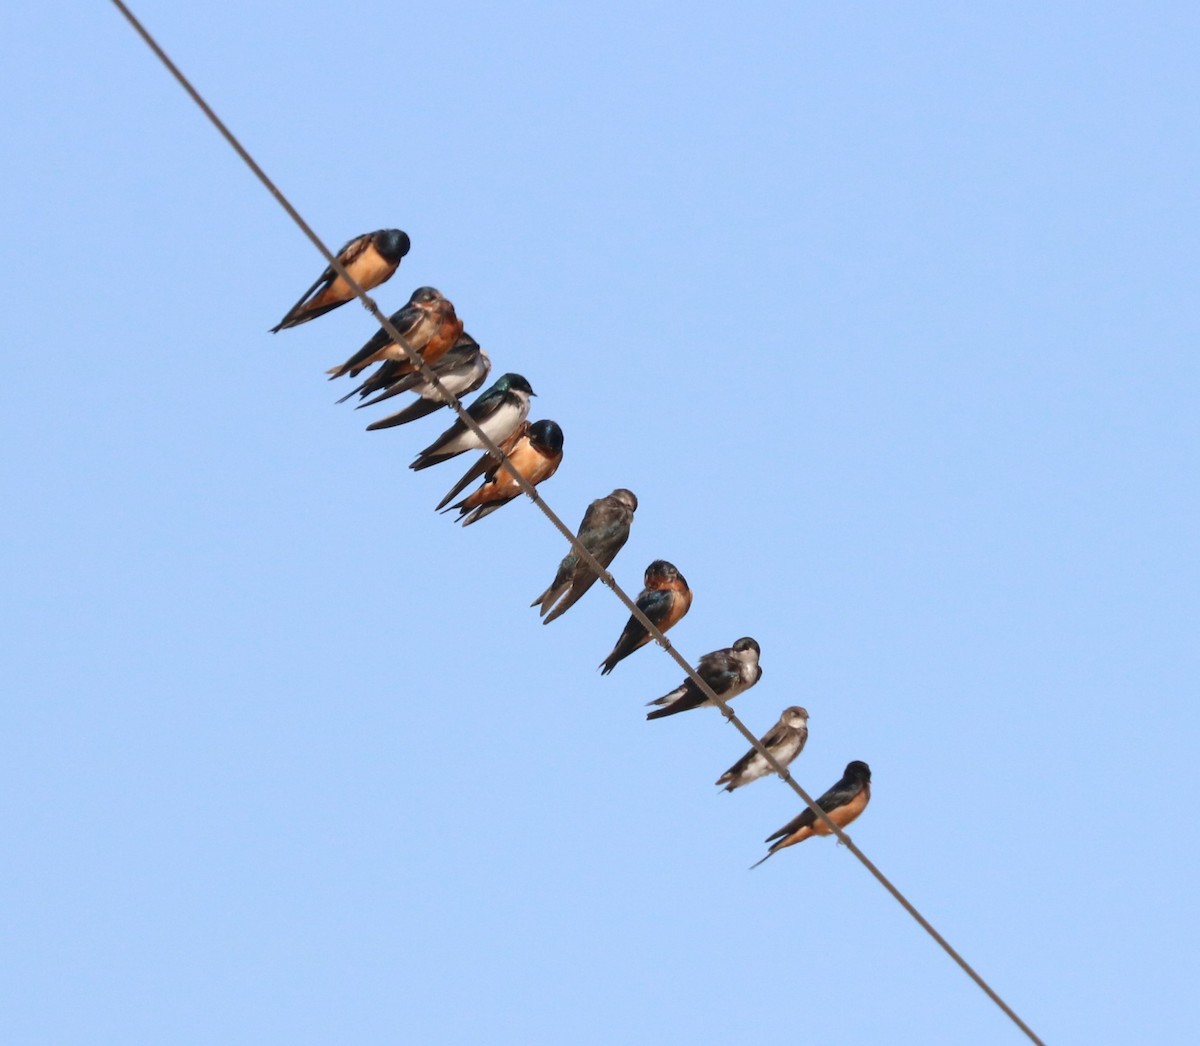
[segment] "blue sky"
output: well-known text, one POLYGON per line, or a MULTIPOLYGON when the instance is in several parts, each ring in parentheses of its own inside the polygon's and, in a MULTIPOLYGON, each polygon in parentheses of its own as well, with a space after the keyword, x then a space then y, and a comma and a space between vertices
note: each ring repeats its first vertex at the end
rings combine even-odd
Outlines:
MULTIPOLYGON (((413 251, 376 299, 392 312, 422 283, 443 289, 499 369, 523 372, 565 434, 565 463, 542 493, 573 526, 591 499, 625 485, 642 503, 615 574, 633 592, 651 559, 671 559, 691 581, 696 603, 671 637, 691 659, 750 634, 762 644, 763 681, 734 705, 759 734, 794 702, 811 710, 811 740, 792 772, 816 794, 853 758, 871 763, 875 792, 852 837, 1049 1043, 1181 1041, 1192 1031, 1197 847, 1187 801, 1197 785, 1197 255, 1197 10, 1184 4, 744 5, 731 12, 616 2, 588 12, 541 5, 347 3, 337 8, 147 3, 134 10, 331 245, 382 225, 408 230, 413 251)), ((1021 1036, 841 847, 814 840, 747 871, 799 803, 777 780, 720 795, 711 783, 746 747, 712 710, 646 724, 642 706, 680 681, 661 651, 641 650, 604 679, 596 671, 628 615, 602 588, 547 628, 527 605, 552 578, 564 542, 522 501, 463 531, 430 510, 462 468, 406 469, 449 417, 373 434, 322 375, 373 333, 354 304, 291 332, 266 333, 322 268, 317 255, 107 4, 72 12, 27 7, 10 13, 0 68, 6 90, 5 337, 13 361, 2 393, 8 511, 0 517, 9 586, 0 812, 8 854, 0 894, 10 964, 0 983, 3 1040, 18 1043, 720 1042, 781 1033, 819 1044, 1004 1044, 1021 1036)))

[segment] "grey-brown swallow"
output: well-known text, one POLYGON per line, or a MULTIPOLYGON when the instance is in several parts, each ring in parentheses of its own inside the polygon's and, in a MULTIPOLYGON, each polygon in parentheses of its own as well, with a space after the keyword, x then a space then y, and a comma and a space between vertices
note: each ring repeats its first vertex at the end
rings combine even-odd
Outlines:
MULTIPOLYGON (((627 489, 619 488, 608 495, 593 501, 586 511, 577 533, 578 539, 603 567, 607 568, 628 539, 632 521, 638 505, 637 497, 627 489)), ((556 619, 577 602, 596 581, 597 576, 572 549, 562 560, 553 582, 530 606, 538 606, 545 625, 556 619)))

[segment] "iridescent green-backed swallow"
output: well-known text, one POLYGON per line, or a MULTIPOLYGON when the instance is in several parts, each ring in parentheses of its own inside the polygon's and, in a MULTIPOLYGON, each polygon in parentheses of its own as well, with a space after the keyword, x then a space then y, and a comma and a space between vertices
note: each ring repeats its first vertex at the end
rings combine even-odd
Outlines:
MULTIPOLYGON (((535 395, 526 379, 521 374, 505 373, 469 405, 465 410, 497 445, 514 432, 529 414, 531 396, 535 395)), ((410 467, 415 470, 424 469, 471 450, 484 448, 478 437, 459 419, 431 444, 420 452, 410 467)))

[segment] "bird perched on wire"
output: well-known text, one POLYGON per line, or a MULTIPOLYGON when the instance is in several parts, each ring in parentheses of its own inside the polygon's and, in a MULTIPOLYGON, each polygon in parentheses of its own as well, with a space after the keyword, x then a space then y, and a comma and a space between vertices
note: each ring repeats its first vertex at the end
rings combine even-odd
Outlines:
MULTIPOLYGON (((767 749, 780 765, 786 767, 802 752, 808 737, 808 712, 804 707, 793 706, 784 710, 778 722, 760 739, 760 743, 767 749)), ((772 772, 767 760, 754 747, 753 747, 714 783, 726 786, 724 790, 730 792, 772 772)))
MULTIPOLYGON (((558 424, 550 420, 540 420, 532 423, 526 422, 499 446, 524 479, 534 486, 551 477, 559 467, 563 456, 563 433, 558 424)), ((445 510, 459 509, 458 520, 467 526, 490 514, 520 495, 522 490, 517 481, 499 459, 486 454, 481 462, 490 462, 479 474, 484 476, 484 482, 477 490, 445 510)))
MULTIPOLYGON (((410 248, 410 238, 400 229, 383 229, 357 236, 342 247, 335 257, 365 292, 386 282, 395 272, 410 248)), ((345 281, 330 265, 273 329, 272 333, 302 324, 333 310, 356 296, 345 281)))
MULTIPOLYGON (((603 567, 607 567, 627 541, 633 517, 638 505, 637 497, 628 489, 618 488, 608 495, 593 501, 586 511, 577 533, 578 539, 603 567)), ((598 578, 572 549, 562 560, 553 582, 530 606, 539 606, 539 613, 547 624, 563 614, 581 598, 598 578)))
MULTIPOLYGON (((644 587, 635 601, 636 605, 660 631, 664 633, 676 624, 689 611, 692 601, 692 592, 683 576, 674 565, 664 560, 656 560, 647 567, 644 577, 644 587)), ((636 617, 631 615, 614 648, 600 666, 602 674, 609 674, 619 662, 650 641, 650 635, 636 617)))
MULTIPOLYGON (((499 444, 513 433, 529 415, 530 397, 535 395, 528 382, 521 374, 505 373, 466 408, 466 412, 480 427, 494 443, 499 444)), ((475 434, 460 418, 442 434, 431 444, 420 452, 409 467, 414 470, 421 470, 471 450, 486 449, 475 434)))
MULTIPOLYGON (((752 637, 741 637, 732 646, 703 655, 696 667, 696 672, 715 694, 727 701, 732 699, 756 684, 763 674, 759 664, 760 646, 752 637)), ((695 708, 715 705, 701 690, 694 680, 689 677, 674 690, 648 703, 659 707, 647 714, 647 720, 653 720, 695 708)))
MULTIPOLYGON (((463 323, 457 316, 453 304, 434 287, 422 287, 414 291, 406 305, 391 316, 390 321, 412 350, 422 357, 426 364, 432 366, 456 344, 463 331, 463 323)), ((397 365, 390 375, 395 380, 418 369, 409 362, 400 346, 381 328, 362 348, 342 364, 329 369, 330 380, 349 374, 352 378, 374 363, 393 360, 397 365)))
MULTIPOLYGON (((365 397, 370 391, 359 392, 371 383, 383 390, 379 395, 356 405, 356 409, 376 404, 401 393, 411 391, 417 394, 418 399, 399 412, 372 423, 368 430, 376 430, 402 425, 425 416, 448 404, 438 391, 417 372, 411 372, 393 381, 389 381, 385 373, 397 366, 395 361, 386 361, 356 392, 365 397)), ((433 365, 432 369, 447 392, 459 398, 480 388, 491 369, 491 360, 472 337, 464 332, 455 346, 433 365)), ((353 396, 353 392, 338 402, 353 396)))
MULTIPOLYGON (((817 804, 839 828, 843 828, 855 820, 869 803, 871 771, 867 763, 858 760, 849 762, 841 779, 816 800, 817 804)), ((824 821, 818 818, 811 808, 806 807, 799 815, 782 828, 766 838, 766 843, 776 840, 765 856, 751 867, 756 867, 778 851, 796 844, 815 835, 829 835, 833 832, 824 821)))

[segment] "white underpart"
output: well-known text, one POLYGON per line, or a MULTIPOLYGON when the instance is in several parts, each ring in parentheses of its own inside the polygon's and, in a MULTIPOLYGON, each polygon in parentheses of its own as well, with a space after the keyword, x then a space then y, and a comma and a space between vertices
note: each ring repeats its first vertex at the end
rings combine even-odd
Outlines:
MULTIPOLYGON (((529 396, 523 392, 517 391, 512 394, 518 398, 519 404, 507 402, 479 425, 492 441, 497 443, 509 436, 527 415, 529 410, 529 396)), ((473 431, 465 430, 445 445, 440 451, 458 451, 482 448, 482 444, 473 431)))
MULTIPOLYGON (((756 753, 739 780, 746 782, 756 780, 773 772, 763 755, 756 753)), ((772 754, 779 763, 786 767, 791 760, 795 758, 800 746, 798 736, 790 736, 784 743, 771 749, 772 754)))
MULTIPOLYGON (((477 365, 463 372, 450 372, 437 375, 442 385, 449 393, 458 396, 469 388, 479 375, 482 368, 477 365)), ((421 391, 421 398, 436 402, 445 402, 444 398, 432 385, 428 385, 421 391)))
POLYGON ((740 663, 739 672, 739 680, 734 683, 727 692, 725 696, 731 698, 740 694, 755 683, 757 677, 759 660, 758 655, 752 649, 742 652, 733 652, 732 656, 734 660, 740 663))

